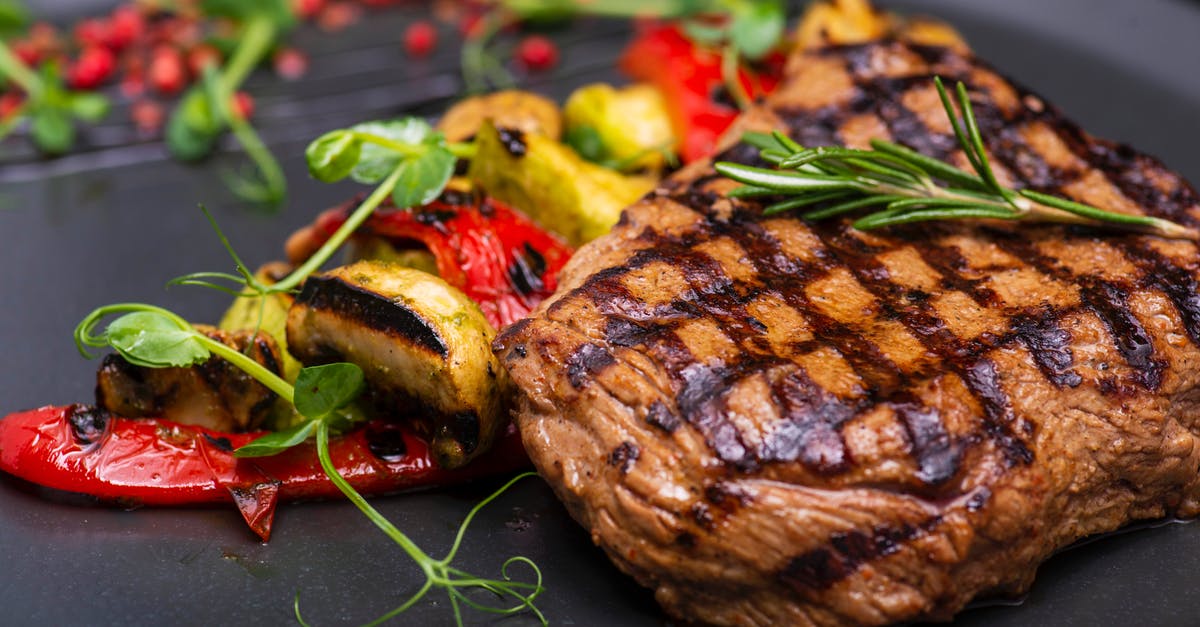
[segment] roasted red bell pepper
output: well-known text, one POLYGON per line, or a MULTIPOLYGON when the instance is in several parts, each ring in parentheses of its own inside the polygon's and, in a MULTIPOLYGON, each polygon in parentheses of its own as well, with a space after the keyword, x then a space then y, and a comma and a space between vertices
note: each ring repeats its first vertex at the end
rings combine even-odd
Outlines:
MULTIPOLYGON (((9 415, 0 422, 0 469, 38 485, 128 505, 189 505, 233 501, 255 534, 268 541, 276 504, 281 499, 333 498, 342 495, 320 468, 313 443, 307 442, 271 457, 238 459, 232 451, 265 433, 227 433, 160 420, 116 418, 89 406, 73 405, 38 409, 9 415)), ((426 442, 405 425, 390 422, 374 421, 330 441, 330 454, 335 467, 362 494, 382 494, 414 488, 453 484, 474 478, 513 470, 528 464, 519 437, 512 428, 492 449, 466 467, 449 472, 435 465, 426 442)))
MULTIPOLYGON (((649 23, 641 26, 637 35, 621 57, 620 68, 633 79, 655 85, 663 94, 672 120, 675 136, 679 139, 678 152, 686 163, 711 155, 719 138, 729 127, 740 112, 727 93, 720 51, 701 46, 687 37, 678 24, 649 23)), ((739 68, 738 77, 746 94, 753 98, 771 93, 777 86, 782 75, 784 55, 776 51, 751 68, 744 64, 739 68)))
MULTIPOLYGON (((525 317, 536 305, 555 291, 557 274, 573 252, 561 239, 546 232, 524 215, 493 199, 472 197, 465 194, 451 193, 415 211, 381 207, 356 231, 355 237, 381 237, 400 247, 422 244, 434 255, 440 276, 477 302, 490 323, 498 328, 525 317)), ((345 221, 358 203, 352 202, 322 213, 313 224, 305 245, 297 253, 299 258, 323 244, 345 221)), ((294 256, 293 263, 303 261, 294 256)))
MULTIPOLYGON (((161 420, 120 418, 87 406, 72 405, 15 413, 0 421, 0 470, 39 485, 125 504, 174 505, 234 502, 250 527, 265 541, 269 538, 275 507, 280 499, 333 497, 341 494, 320 468, 313 443, 306 443, 269 458, 238 459, 232 451, 264 433, 226 433, 161 420)), ((554 290, 556 274, 572 251, 521 215, 497 203, 464 197, 452 203, 439 201, 418 211, 381 210, 362 227, 362 236, 383 236, 399 244, 421 242, 435 255, 441 275, 474 298, 494 325, 502 326, 518 319, 554 290)), ((331 440, 331 458, 336 468, 361 494, 376 494, 455 483, 481 476, 509 471, 529 464, 518 435, 512 426, 491 450, 464 468, 448 472, 436 466, 426 441, 403 422, 376 420, 331 440)), ((312 228, 312 238, 318 247, 346 219, 346 209, 340 207, 322 214, 312 228)))

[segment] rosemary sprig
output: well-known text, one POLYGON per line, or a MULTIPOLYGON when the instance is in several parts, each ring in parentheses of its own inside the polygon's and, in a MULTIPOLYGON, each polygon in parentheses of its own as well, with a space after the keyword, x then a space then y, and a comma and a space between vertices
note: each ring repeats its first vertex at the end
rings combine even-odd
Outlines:
POLYGON ((763 209, 769 215, 803 208, 802 218, 819 220, 851 213, 869 207, 883 207, 852 222, 854 228, 865 230, 910 223, 939 220, 990 219, 1106 226, 1178 239, 1200 240, 1199 231, 1164 219, 1113 212, 1032 190, 1006 188, 998 181, 988 159, 966 87, 962 82, 956 84, 957 109, 939 77, 934 81, 957 140, 974 173, 969 172, 887 140, 873 139, 869 150, 834 147, 804 148, 783 134, 748 133, 742 140, 760 150, 760 158, 776 166, 773 170, 720 161, 714 167, 721 174, 746 185, 731 192, 733 197, 782 196, 786 197, 763 209))

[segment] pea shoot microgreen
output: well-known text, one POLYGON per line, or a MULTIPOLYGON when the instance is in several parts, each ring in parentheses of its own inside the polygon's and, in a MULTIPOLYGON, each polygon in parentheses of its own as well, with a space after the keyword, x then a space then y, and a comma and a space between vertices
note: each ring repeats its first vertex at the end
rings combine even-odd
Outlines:
POLYGON ((956 85, 957 109, 939 77, 934 82, 956 138, 974 173, 968 172, 895 143, 877 139, 871 141, 872 150, 831 147, 804 148, 783 134, 748 133, 742 140, 759 149, 759 156, 776 168, 762 168, 721 161, 714 166, 719 173, 746 185, 731 192, 733 197, 782 196, 786 198, 764 208, 764 213, 770 215, 802 208, 804 219, 819 220, 844 215, 869 207, 883 207, 851 223, 857 229, 866 230, 909 223, 938 220, 990 219, 1106 226, 1180 239, 1200 239, 1200 232, 1164 219, 1112 212, 1032 190, 1005 188, 998 180, 990 164, 965 84, 956 85))
POLYGON ((201 272, 175 278, 170 284, 209 287, 235 295, 253 297, 296 290, 305 278, 322 267, 364 221, 389 197, 397 207, 406 208, 427 204, 441 194, 453 173, 458 158, 470 158, 475 152, 475 144, 447 142, 442 134, 420 119, 403 118, 394 120, 368 122, 326 133, 309 144, 305 154, 310 175, 324 182, 335 182, 348 178, 376 186, 372 193, 354 210, 346 221, 317 252, 283 279, 273 283, 266 283, 256 278, 236 253, 209 213, 204 212, 233 261, 237 274, 221 272, 201 272))
POLYGON ((212 153, 220 136, 228 129, 242 146, 257 172, 243 175, 226 174, 226 181, 235 194, 249 201, 275 206, 282 203, 286 193, 286 180, 280 167, 248 120, 230 104, 236 91, 272 48, 280 37, 294 26, 295 18, 286 0, 266 0, 251 2, 235 0, 204 0, 200 5, 206 15, 232 20, 240 24, 241 28, 236 47, 226 64, 219 70, 211 65, 205 68, 201 80, 185 93, 166 124, 166 140, 168 148, 174 157, 187 161, 198 160, 212 153))
POLYGON ((0 40, 0 76, 15 83, 27 96, 20 107, 0 120, 0 139, 11 132, 24 120, 28 120, 30 136, 36 147, 44 153, 54 155, 64 153, 74 145, 76 137, 76 121, 95 122, 107 116, 110 107, 108 99, 99 94, 67 90, 57 66, 54 62, 44 63, 37 72, 25 65, 4 42, 0 40))
MULTIPOLYGON (((477 513, 517 481, 534 473, 520 474, 474 507, 462 522, 450 550, 441 560, 431 557, 373 507, 339 474, 329 454, 329 433, 348 427, 352 420, 347 408, 363 390, 363 372, 355 364, 337 363, 300 369, 293 385, 236 350, 205 335, 177 314, 157 306, 135 303, 121 303, 98 308, 82 320, 75 330, 76 346, 85 357, 94 357, 89 348, 110 347, 130 363, 149 368, 184 367, 204 362, 214 355, 225 359, 289 402, 303 419, 287 429, 262 436, 234 451, 236 457, 272 456, 315 437, 318 459, 326 475, 355 506, 389 537, 421 568, 426 580, 411 598, 369 624, 379 624, 409 609, 436 587, 446 590, 457 624, 462 625, 462 606, 503 616, 529 611, 544 625, 547 621, 534 602, 544 590, 540 569, 524 555, 510 558, 501 565, 499 579, 480 578, 452 566, 466 530, 477 513), (488 605, 467 594, 471 589, 480 589, 515 603, 505 606, 488 605), (514 581, 509 571, 516 563, 530 568, 534 582, 514 581), (117 315, 102 332, 97 332, 102 321, 117 315)), ((410 118, 366 123, 329 132, 308 145, 305 158, 313 177, 329 183, 347 178, 377 186, 319 251, 281 281, 267 284, 249 271, 207 209, 201 208, 234 262, 237 274, 222 272, 193 273, 174 280, 171 284, 209 287, 237 296, 255 296, 294 291, 307 276, 319 269, 383 201, 390 197, 401 208, 429 203, 441 193, 452 175, 457 159, 474 156, 474 144, 449 142, 422 120, 410 118)), ((295 604, 296 619, 304 624, 297 598, 295 604)))
MULTIPOLYGON (((173 312, 149 305, 129 303, 104 306, 90 313, 75 329, 76 344, 84 357, 93 357, 88 348, 111 347, 132 364, 153 368, 183 367, 201 363, 215 354, 229 361, 288 401, 307 420, 288 429, 265 435, 236 450, 234 456, 246 458, 274 455, 316 436, 317 457, 328 478, 366 517, 396 543, 419 566, 426 580, 409 600, 370 623, 379 624, 412 607, 434 588, 442 588, 447 592, 457 625, 462 625, 462 604, 489 613, 508 615, 530 610, 542 624, 548 623, 534 601, 544 590, 540 568, 526 556, 515 556, 502 563, 500 579, 483 579, 452 566, 468 526, 480 509, 498 497, 519 480, 536 473, 520 474, 471 509, 461 524, 449 552, 441 559, 433 558, 375 509, 340 475, 329 453, 330 430, 346 426, 342 410, 363 391, 363 373, 358 366, 346 362, 303 368, 294 386, 234 349, 208 337, 173 312), (509 606, 488 605, 468 596, 467 590, 478 588, 517 602, 509 606), (513 580, 508 570, 517 563, 530 567, 536 579, 532 583, 513 580), (120 314, 99 334, 97 329, 105 317, 120 314)), ((304 625, 297 598, 295 608, 297 619, 304 625)))

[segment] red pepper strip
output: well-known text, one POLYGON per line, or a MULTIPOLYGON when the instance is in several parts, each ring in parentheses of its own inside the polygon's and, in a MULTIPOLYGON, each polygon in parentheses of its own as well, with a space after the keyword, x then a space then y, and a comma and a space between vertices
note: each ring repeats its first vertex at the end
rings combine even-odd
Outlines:
MULTIPOLYGON (((314 443, 307 442, 271 457, 238 460, 231 452, 264 433, 225 433, 166 421, 112 417, 80 405, 44 408, 12 414, 0 422, 0 470, 49 488, 88 495, 125 504, 176 505, 234 502, 252 529, 267 542, 277 500, 341 497, 341 493, 324 473, 318 461, 314 443), (91 432, 82 432, 77 425, 79 413, 85 411, 91 432)), ((330 440, 330 456, 342 476, 362 494, 374 495, 422 487, 442 486, 525 467, 528 463, 518 435, 513 428, 491 450, 464 468, 450 471, 439 468, 430 456, 427 443, 406 426, 374 421, 330 440), (379 455, 371 451, 372 438, 388 449, 379 455)))
MULTIPOLYGON (((555 291, 557 274, 573 252, 562 240, 546 232, 524 215, 493 199, 475 199, 464 194, 446 194, 454 203, 439 200, 416 210, 378 209, 356 232, 356 237, 382 237, 401 247, 411 246, 414 240, 425 245, 434 256, 440 276, 478 303, 489 322, 498 329, 524 317, 539 303, 555 291)), ((313 224, 314 249, 330 237, 344 222, 357 203, 352 203, 323 212, 313 224)))
MULTIPOLYGON (((648 82, 656 86, 665 98, 675 134, 680 142, 676 149, 686 163, 712 155, 719 138, 729 127, 740 112, 731 102, 721 102, 713 98, 725 88, 721 52, 700 46, 687 37, 678 25, 652 23, 642 27, 621 58, 619 67, 634 80, 648 82)), ((747 94, 752 98, 772 93, 781 79, 785 56, 776 51, 764 59, 754 72, 742 65, 739 69, 739 79, 747 94)))

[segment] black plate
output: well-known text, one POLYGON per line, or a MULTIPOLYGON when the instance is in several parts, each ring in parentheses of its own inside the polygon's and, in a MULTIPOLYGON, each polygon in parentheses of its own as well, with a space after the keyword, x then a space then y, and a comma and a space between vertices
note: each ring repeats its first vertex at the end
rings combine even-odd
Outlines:
MULTIPOLYGON (((453 46, 447 44, 428 62, 403 64, 395 49, 398 29, 411 14, 370 19, 342 38, 300 34, 316 52, 312 73, 299 85, 263 80, 255 88, 268 140, 284 155, 294 202, 281 216, 258 214, 230 200, 212 168, 187 168, 166 160, 155 145, 135 144, 117 125, 99 129, 89 137, 89 152, 50 163, 27 164, 11 141, 0 152, 0 221, 4 264, 0 269, 1 413, 47 404, 91 400, 94 365, 77 357, 69 333, 80 317, 96 305, 125 300, 163 303, 200 321, 218 316, 224 301, 209 292, 161 288, 168 279, 189 271, 226 268, 226 260, 195 206, 207 202, 251 264, 278 257, 287 232, 354 191, 352 186, 326 186, 307 180, 299 157, 304 142, 326 127, 409 110, 434 114, 457 89, 453 46)), ((46 499, 27 484, 0 479, 0 624, 285 624, 292 621, 291 601, 298 592, 305 617, 316 625, 362 623, 389 609, 414 589, 420 576, 407 559, 346 502, 282 506, 270 545, 258 544, 231 508, 120 510, 46 499)), ((1168 1, 1010 0, 1006 2, 909 0, 886 6, 935 14, 958 25, 982 56, 1057 103, 1090 130, 1154 153, 1195 182, 1200 180, 1200 117, 1200 5, 1168 1)), ((967 610, 957 621, 963 625, 1094 624, 1187 625, 1200 618, 1200 526, 1164 525, 1097 541, 1049 560, 1023 605, 967 610)), ((541 564, 549 589, 540 605, 553 623, 656 625, 665 621, 649 595, 617 572, 539 482, 527 481, 482 514, 469 534, 460 565, 473 572, 495 576, 504 558, 524 554, 541 564)), ((459 519, 494 483, 376 500, 375 505, 433 554, 446 546, 459 519)), ((564 43, 565 64, 534 86, 559 97, 583 82, 616 77, 610 66, 627 32, 622 24, 594 23, 555 35, 564 43)), ((396 622, 444 625, 452 620, 443 596, 435 595, 396 622)))

